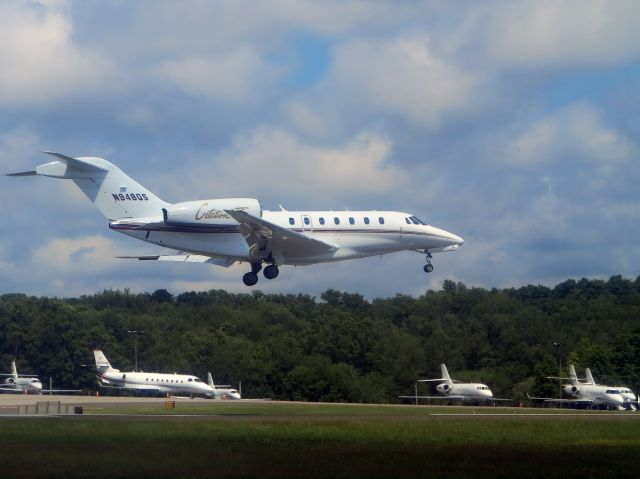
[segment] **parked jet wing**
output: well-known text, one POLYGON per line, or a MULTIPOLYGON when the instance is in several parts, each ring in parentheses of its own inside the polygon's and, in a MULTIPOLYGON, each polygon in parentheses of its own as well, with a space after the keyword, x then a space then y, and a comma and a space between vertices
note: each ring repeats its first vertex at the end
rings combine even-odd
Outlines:
POLYGON ((513 399, 502 398, 486 397, 473 397, 462 395, 451 395, 427 396, 417 395, 419 396, 411 395, 403 395, 397 397, 407 399, 421 399, 444 400, 458 400, 481 401, 513 401, 513 399))
POLYGON ((285 258, 309 257, 331 253, 337 249, 335 246, 280 226, 242 211, 234 210, 224 210, 228 214, 240 224, 240 232, 249 246, 251 256, 260 257, 262 252, 272 252, 285 258))
POLYGON ((184 254, 164 255, 129 256, 119 256, 116 258, 125 259, 136 259, 141 260, 181 262, 205 263, 225 267, 229 267, 236 261, 228 258, 220 258, 194 254, 182 253, 184 254))

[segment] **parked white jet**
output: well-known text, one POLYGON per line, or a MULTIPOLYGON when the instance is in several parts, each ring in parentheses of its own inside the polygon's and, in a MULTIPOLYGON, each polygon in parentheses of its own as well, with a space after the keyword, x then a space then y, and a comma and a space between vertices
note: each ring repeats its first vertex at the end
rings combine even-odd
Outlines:
POLYGON ((112 367, 106 357, 101 350, 97 349, 94 352, 97 373, 100 384, 106 387, 111 387, 141 391, 150 393, 176 395, 174 394, 182 394, 212 396, 214 392, 212 388, 195 376, 178 374, 168 374, 141 372, 122 372, 112 367))
MULTIPOLYGON (((615 389, 619 391, 624 401, 624 408, 634 411, 638 409, 638 403, 637 398, 635 394, 631 389, 626 386, 603 386, 609 389, 615 389)), ((592 374, 590 368, 586 368, 585 373, 586 379, 583 384, 590 385, 595 385, 597 384, 594 379, 592 374)))
POLYGON ((208 380, 208 384, 212 389, 214 394, 212 396, 213 399, 241 399, 241 395, 237 390, 232 388, 228 385, 222 385, 216 386, 213 380, 212 375, 209 371, 207 375, 208 380))
POLYGON ((445 364, 441 364, 441 378, 417 380, 420 382, 442 382, 436 386, 436 389, 442 396, 400 396, 401 398, 449 400, 458 400, 464 402, 471 402, 476 403, 481 402, 504 401, 511 401, 510 399, 494 398, 491 390, 486 384, 478 383, 463 383, 459 381, 451 379, 445 364))
POLYGON ((617 388, 579 382, 574 365, 571 363, 569 369, 570 373, 569 378, 550 376, 549 379, 570 379, 570 384, 563 385, 563 390, 571 399, 530 397, 530 399, 537 400, 541 400, 547 403, 562 405, 570 404, 600 407, 611 409, 624 409, 624 399, 617 388))
POLYGON ((55 393, 59 393, 80 392, 80 390, 62 389, 43 389, 43 385, 36 375, 20 375, 18 374, 15 361, 12 361, 11 366, 11 373, 2 373, 0 376, 9 376, 0 386, 0 393, 17 393, 28 394, 55 393))
POLYGON ((179 251, 179 254, 132 257, 143 260, 199 262, 228 267, 235 262, 248 262, 252 270, 243 276, 243 282, 249 286, 255 285, 263 265, 265 279, 277 278, 280 265, 306 265, 360 258, 408 250, 426 255, 425 273, 434 270, 431 261, 432 253, 455 250, 464 243, 461 237, 425 223, 412 214, 392 211, 288 211, 281 207, 281 211, 262 210, 258 200, 249 198, 208 199, 171 204, 164 201, 132 179, 116 166, 104 159, 93 157, 72 158, 58 153, 46 152, 56 157, 55 161, 38 166, 34 171, 14 173, 8 176, 30 176, 37 175, 72 180, 107 218, 111 229, 144 241, 179 251))

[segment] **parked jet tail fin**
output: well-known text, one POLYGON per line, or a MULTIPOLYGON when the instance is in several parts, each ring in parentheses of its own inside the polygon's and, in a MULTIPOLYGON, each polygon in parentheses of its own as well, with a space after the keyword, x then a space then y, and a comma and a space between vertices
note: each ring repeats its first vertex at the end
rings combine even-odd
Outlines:
POLYGON ((576 384, 578 383, 577 374, 575 368, 573 364, 570 364, 569 369, 570 374, 569 375, 571 384, 575 385, 576 384))
POLYGON ((104 354, 99 348, 94 351, 94 356, 96 365, 96 369, 99 374, 103 374, 106 372, 119 371, 112 368, 112 367, 104 354))
POLYGON ((444 378, 448 383, 452 383, 453 382, 450 377, 447 369, 445 364, 441 364, 441 370, 442 378, 444 378))
POLYGON ((207 381, 209 386, 215 391, 216 388, 214 383, 213 380, 211 372, 208 372, 207 375, 207 381))
POLYGON ((95 157, 82 157, 74 158, 53 152, 44 152, 57 158, 55 161, 38 166, 35 170, 8 174, 8 176, 45 176, 61 179, 71 179, 101 212, 109 220, 137 217, 146 217, 160 214, 162 208, 169 205, 131 178, 116 166, 104 159, 95 157))
POLYGON ((590 368, 586 368, 585 371, 586 379, 586 383, 595 385, 596 384, 595 382, 592 374, 590 368))
POLYGON ((11 364, 11 374, 14 380, 16 380, 18 379, 18 375, 15 361, 12 361, 11 364))

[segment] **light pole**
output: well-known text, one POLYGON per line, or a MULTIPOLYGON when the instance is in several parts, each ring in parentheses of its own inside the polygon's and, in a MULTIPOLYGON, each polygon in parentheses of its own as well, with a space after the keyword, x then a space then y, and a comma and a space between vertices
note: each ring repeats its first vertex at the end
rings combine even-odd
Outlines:
POLYGON ((138 371, 138 364, 137 345, 137 339, 139 334, 144 334, 145 332, 146 331, 138 330, 128 330, 127 332, 134 335, 134 350, 135 364, 134 371, 138 371))
POLYGON ((559 381, 559 399, 563 398, 562 397, 562 368, 561 353, 560 349, 562 345, 560 345, 562 344, 557 342, 553 342, 553 344, 556 349, 558 359, 559 369, 559 373, 558 377, 560 378, 559 381))

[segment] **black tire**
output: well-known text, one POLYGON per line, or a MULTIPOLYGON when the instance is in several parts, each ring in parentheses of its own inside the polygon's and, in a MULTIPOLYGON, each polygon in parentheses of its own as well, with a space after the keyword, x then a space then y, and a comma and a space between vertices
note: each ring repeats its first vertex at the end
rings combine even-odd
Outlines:
POLYGON ((433 270, 434 269, 432 264, 426 264, 423 269, 424 269, 425 273, 431 273, 433 270))
POLYGON ((258 275, 253 272, 249 272, 244 275, 243 276, 243 281, 246 286, 254 286, 258 281, 258 275))
POLYGON ((265 278, 270 279, 268 280, 275 279, 279 274, 279 268, 275 265, 269 265, 264 268, 263 273, 265 277, 265 278))

